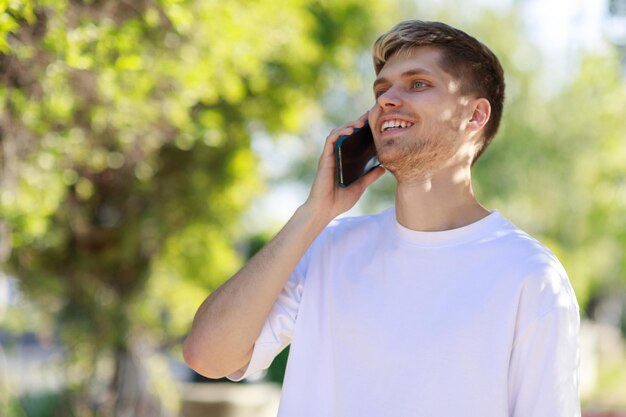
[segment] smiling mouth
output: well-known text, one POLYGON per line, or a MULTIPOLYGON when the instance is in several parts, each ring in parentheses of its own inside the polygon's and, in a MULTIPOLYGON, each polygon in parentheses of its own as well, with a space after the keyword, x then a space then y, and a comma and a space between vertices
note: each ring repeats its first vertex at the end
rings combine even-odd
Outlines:
POLYGON ((383 133, 387 131, 405 129, 410 127, 414 125, 414 123, 409 122, 401 120, 388 120, 383 123, 381 127, 380 132, 383 133))

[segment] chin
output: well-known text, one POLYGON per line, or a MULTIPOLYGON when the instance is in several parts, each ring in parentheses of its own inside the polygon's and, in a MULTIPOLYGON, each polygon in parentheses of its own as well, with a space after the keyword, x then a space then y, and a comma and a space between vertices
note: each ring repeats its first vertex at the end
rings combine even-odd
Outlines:
POLYGON ((423 149, 420 151, 404 149, 389 149, 379 153, 379 160, 384 167, 395 176, 398 181, 406 181, 421 180, 431 178, 433 174, 446 165, 449 161, 449 155, 436 152, 432 152, 427 149, 423 149))
POLYGON ((389 149, 379 153, 378 158, 381 164, 395 176, 414 170, 424 164, 418 162, 415 154, 408 154, 395 149, 389 149))
POLYGON ((399 158, 401 158, 403 154, 412 153, 416 150, 408 146, 406 141, 402 141, 399 137, 391 137, 383 139, 378 147, 377 152, 379 156, 379 160, 385 159, 386 160, 393 160, 399 158))
POLYGON ((381 164, 386 167, 392 167, 396 165, 398 161, 403 159, 402 152, 396 149, 388 148, 383 148, 378 150, 378 158, 381 164))

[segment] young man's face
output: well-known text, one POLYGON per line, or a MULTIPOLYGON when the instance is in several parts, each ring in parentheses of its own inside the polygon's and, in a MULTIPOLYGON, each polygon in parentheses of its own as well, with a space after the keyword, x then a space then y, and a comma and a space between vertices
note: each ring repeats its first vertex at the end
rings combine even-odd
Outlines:
POLYGON ((459 80, 444 71, 439 64, 441 51, 432 47, 418 47, 407 53, 397 54, 387 61, 374 84, 374 91, 376 102, 369 114, 369 122, 372 129, 380 160, 384 166, 394 174, 399 181, 425 178, 430 176, 440 169, 463 160, 468 146, 462 146, 466 141, 465 127, 472 116, 471 104, 473 98, 461 95, 459 80))

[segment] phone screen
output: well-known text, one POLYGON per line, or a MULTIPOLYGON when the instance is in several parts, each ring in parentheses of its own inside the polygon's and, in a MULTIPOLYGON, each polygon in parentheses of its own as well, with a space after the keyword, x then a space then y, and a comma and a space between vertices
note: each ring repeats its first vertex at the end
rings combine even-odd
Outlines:
POLYGON ((335 145, 335 151, 337 170, 337 181, 340 186, 346 187, 381 164, 378 160, 371 130, 368 122, 361 128, 357 129, 350 135, 341 136, 337 141, 335 145))

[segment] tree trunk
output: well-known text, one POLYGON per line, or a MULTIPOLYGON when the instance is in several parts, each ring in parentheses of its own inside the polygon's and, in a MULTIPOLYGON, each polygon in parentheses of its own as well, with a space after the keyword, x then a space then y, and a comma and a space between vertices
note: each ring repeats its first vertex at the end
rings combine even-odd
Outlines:
POLYGON ((115 353, 115 369, 110 388, 110 406, 106 407, 109 410, 102 416, 111 417, 157 417, 167 415, 157 398, 149 392, 149 377, 146 371, 142 365, 138 355, 135 354, 130 346, 119 346, 115 353))

